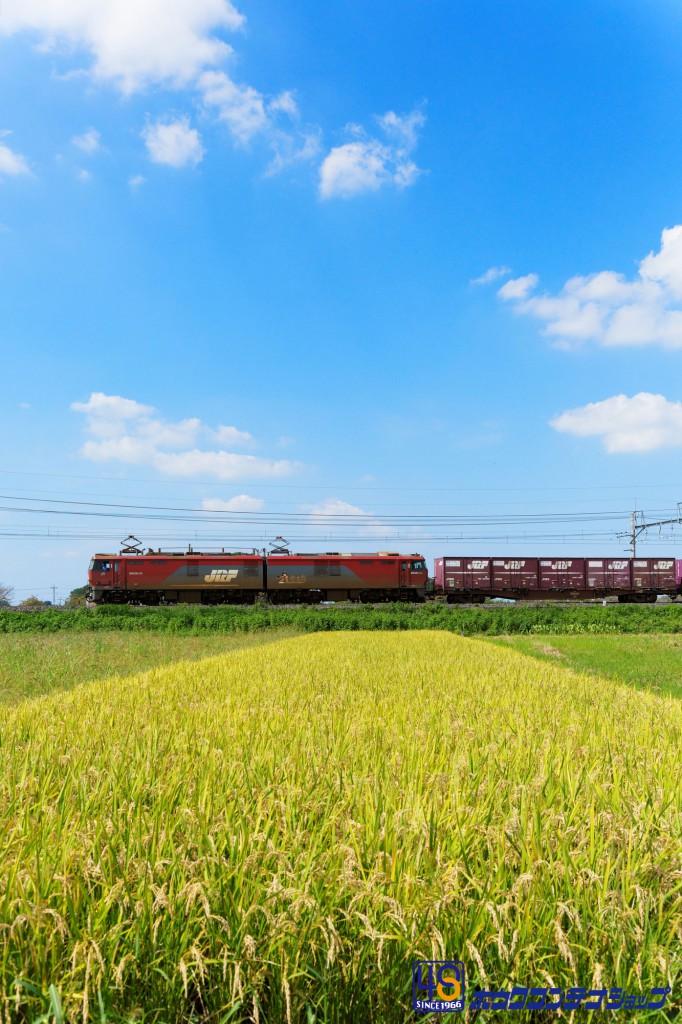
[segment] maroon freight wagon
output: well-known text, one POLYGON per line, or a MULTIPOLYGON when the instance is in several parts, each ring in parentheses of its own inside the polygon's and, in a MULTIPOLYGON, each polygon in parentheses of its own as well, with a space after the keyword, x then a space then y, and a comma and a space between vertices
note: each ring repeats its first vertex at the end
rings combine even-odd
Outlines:
POLYGON ((539 570, 538 587, 539 591, 562 592, 570 593, 585 591, 585 558, 567 558, 563 557, 548 559, 542 557, 539 561, 539 570))
POLYGON ((632 590, 630 558, 591 558, 586 560, 586 588, 591 591, 613 594, 624 594, 632 590))
POLYGON ((509 558, 497 559, 493 558, 492 563, 492 590, 503 596, 513 596, 526 597, 538 590, 538 558, 509 558))
POLYGON ((620 602, 654 602, 659 594, 675 597, 682 592, 682 561, 671 558, 651 558, 639 559, 604 557, 600 558, 497 558, 458 556, 443 556, 435 560, 434 587, 436 595, 444 595, 449 602, 467 602, 480 603, 488 597, 534 600, 549 599, 590 599, 617 596, 620 602))
POLYGON ((674 558, 638 558, 632 560, 632 580, 633 590, 637 593, 645 592, 668 593, 676 591, 676 570, 674 558))

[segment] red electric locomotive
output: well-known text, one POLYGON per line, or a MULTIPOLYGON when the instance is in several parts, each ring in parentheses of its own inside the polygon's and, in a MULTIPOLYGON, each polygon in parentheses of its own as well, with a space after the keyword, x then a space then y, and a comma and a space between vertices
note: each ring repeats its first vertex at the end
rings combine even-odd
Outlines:
POLYGON ((403 555, 397 552, 296 554, 282 548, 270 553, 218 553, 143 551, 129 545, 119 554, 96 554, 91 561, 88 574, 90 588, 89 605, 134 604, 152 605, 185 603, 208 604, 253 604, 259 594, 274 603, 316 603, 329 600, 371 602, 394 600, 424 601, 428 573, 425 560, 420 554, 403 555))

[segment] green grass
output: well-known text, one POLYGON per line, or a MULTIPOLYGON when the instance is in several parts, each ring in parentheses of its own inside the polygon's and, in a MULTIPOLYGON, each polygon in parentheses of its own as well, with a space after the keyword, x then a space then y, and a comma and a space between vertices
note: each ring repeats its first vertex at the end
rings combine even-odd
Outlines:
POLYGON ((415 1019, 409 1008, 411 961, 461 955, 472 985, 622 986, 633 992, 668 983, 675 997, 656 1021, 670 1020, 680 1005, 682 918, 681 702, 535 660, 504 646, 424 630, 416 633, 341 633, 306 636, 158 668, 137 677, 114 677, 3 709, 0 751, 0 1010, 8 1021, 52 1020, 50 1006, 62 1005, 66 1022, 325 1024, 401 1024, 415 1019))
POLYGON ((289 631, 265 633, 200 635, 168 635, 151 632, 104 632, 88 633, 69 631, 53 634, 0 634, 0 706, 70 688, 78 684, 112 675, 127 675, 183 659, 194 659, 275 640, 293 632, 289 631))
POLYGON ((126 606, 110 606, 92 610, 61 611, 53 610, 28 614, 15 611, 0 611, 0 633, 37 633, 118 631, 123 632, 149 631, 180 635, 205 635, 213 633, 257 632, 283 628, 300 632, 360 630, 396 630, 439 629, 467 635, 556 634, 682 633, 682 604, 653 606, 519 605, 490 605, 472 608, 460 608, 436 602, 420 605, 388 604, 383 606, 251 607, 230 606, 218 607, 182 606, 171 608, 138 608, 126 606))
POLYGON ((522 636, 500 638, 497 642, 510 646, 524 653, 551 663, 561 664, 579 671, 609 677, 635 687, 682 698, 682 638, 677 635, 650 635, 582 635, 576 636, 546 635, 541 638, 522 636))

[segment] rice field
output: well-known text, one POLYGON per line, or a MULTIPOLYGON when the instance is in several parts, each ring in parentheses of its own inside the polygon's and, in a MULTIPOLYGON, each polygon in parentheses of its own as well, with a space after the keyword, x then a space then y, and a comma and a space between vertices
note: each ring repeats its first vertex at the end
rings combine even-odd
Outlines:
POLYGON ((510 645, 522 652, 544 660, 554 661, 581 672, 587 672, 609 677, 636 687, 682 698, 682 637, 678 634, 660 634, 636 635, 545 635, 540 638, 531 636, 519 636, 500 638, 498 642, 510 645))
POLYGON ((518 985, 622 987, 633 993, 668 984, 673 994, 661 1022, 680 1008, 682 924, 682 702, 541 662, 511 649, 436 631, 313 634, 82 685, 0 710, 0 1013, 2 1021, 286 1022, 292 1024, 413 1021, 411 997, 411 961, 459 956, 466 963, 469 986, 503 989, 518 985))
POLYGON ((185 660, 205 658, 209 655, 270 642, 295 633, 291 630, 274 630, 246 633, 218 633, 200 636, 164 634, 151 631, 137 632, 104 631, 93 633, 66 631, 55 633, 20 633, 0 635, 0 706, 51 693, 110 675, 130 675, 164 664, 185 660))

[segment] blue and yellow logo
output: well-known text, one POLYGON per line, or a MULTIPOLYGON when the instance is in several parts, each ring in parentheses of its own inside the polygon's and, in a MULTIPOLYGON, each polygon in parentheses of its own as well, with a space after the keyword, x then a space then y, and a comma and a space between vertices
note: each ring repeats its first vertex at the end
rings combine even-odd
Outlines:
POLYGON ((445 960, 443 961, 418 961, 413 963, 412 988, 413 1009, 417 1012, 426 1013, 458 1013, 464 1011, 465 989, 465 973, 464 964, 457 960, 445 960))

